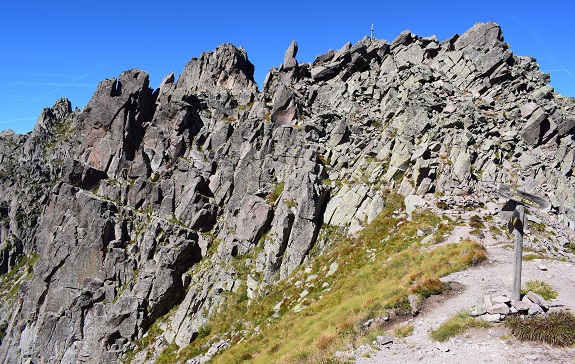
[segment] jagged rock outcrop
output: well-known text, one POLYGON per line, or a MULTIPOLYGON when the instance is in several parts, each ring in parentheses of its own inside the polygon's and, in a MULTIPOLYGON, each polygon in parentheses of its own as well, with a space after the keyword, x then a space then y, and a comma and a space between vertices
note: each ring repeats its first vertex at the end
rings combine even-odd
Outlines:
MULTIPOLYGON (((173 73, 165 77, 157 91, 150 88, 148 74, 135 69, 100 83, 85 109, 73 111, 65 98, 43 111, 34 130, 25 136, 3 131, 0 140, 0 275, 12 272, 19 295, 3 294, 0 321, 7 328, 0 347, 0 362, 106 363, 119 361, 161 316, 162 340, 183 347, 196 338, 200 329, 227 298, 223 292, 245 292, 249 300, 292 273, 307 259, 312 248, 320 252, 330 244, 319 237, 323 224, 339 226, 354 234, 385 206, 384 190, 393 189, 405 195, 443 194, 443 204, 457 203, 469 193, 484 203, 498 198, 487 188, 497 182, 535 185, 552 200, 552 213, 569 228, 575 228, 575 102, 554 92, 533 58, 514 55, 504 41, 499 25, 479 23, 463 34, 442 42, 403 31, 393 42, 368 38, 318 56, 312 64, 297 62, 297 42, 292 42, 285 54, 283 66, 271 70, 259 92, 245 50, 227 44, 191 60, 177 80, 173 73)), ((557 237, 553 254, 573 259, 568 237, 557 237)), ((134 359, 144 363, 145 353, 134 359)))

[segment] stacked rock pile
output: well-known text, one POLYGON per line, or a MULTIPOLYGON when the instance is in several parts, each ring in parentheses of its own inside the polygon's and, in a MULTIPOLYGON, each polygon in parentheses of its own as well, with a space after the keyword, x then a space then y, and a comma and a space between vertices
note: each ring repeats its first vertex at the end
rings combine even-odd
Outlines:
POLYGON ((522 297, 520 301, 514 300, 504 295, 500 295, 492 297, 486 294, 482 304, 473 306, 470 311, 471 316, 477 317, 483 320, 491 322, 500 322, 510 315, 516 314, 524 316, 529 316, 544 315, 555 312, 558 312, 566 309, 565 305, 559 301, 555 300, 546 300, 540 295, 534 292, 530 291, 522 297))

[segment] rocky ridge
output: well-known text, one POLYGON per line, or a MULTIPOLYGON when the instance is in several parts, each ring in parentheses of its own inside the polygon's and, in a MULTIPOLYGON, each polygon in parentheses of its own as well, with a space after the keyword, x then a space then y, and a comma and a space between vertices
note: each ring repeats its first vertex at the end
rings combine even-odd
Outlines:
POLYGON ((0 319, 5 330, 0 347, 1 362, 32 362, 93 363, 118 361, 160 316, 165 318, 163 339, 181 347, 190 343, 226 298, 224 292, 245 290, 248 299, 266 292, 266 287, 286 278, 306 260, 311 249, 329 250, 329 243, 321 238, 322 226, 332 225, 354 234, 385 206, 385 189, 441 202, 449 211, 467 207, 497 210, 496 182, 530 187, 551 200, 555 237, 538 243, 552 256, 572 260, 575 241, 558 226, 575 228, 575 101, 554 92, 547 75, 539 72, 535 58, 515 56, 503 39, 499 25, 478 23, 465 33, 442 42, 405 31, 392 42, 368 38, 318 56, 313 63, 298 63, 296 42, 290 44, 281 67, 270 70, 260 92, 253 78, 254 68, 243 49, 227 44, 191 60, 177 80, 170 73, 156 90, 149 88, 149 76, 142 70, 130 70, 100 83, 86 108, 74 111, 64 98, 42 112, 33 131, 25 136, 3 131, 0 137, 0 275, 12 274, 16 290, 5 289, 0 319))

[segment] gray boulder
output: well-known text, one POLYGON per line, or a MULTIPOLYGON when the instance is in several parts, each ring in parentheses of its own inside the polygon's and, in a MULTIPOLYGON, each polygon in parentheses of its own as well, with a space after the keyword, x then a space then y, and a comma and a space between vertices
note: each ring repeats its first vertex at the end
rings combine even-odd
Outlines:
POLYGON ((298 50, 298 46, 296 41, 295 40, 291 42, 291 43, 284 55, 284 59, 283 66, 286 69, 291 69, 295 68, 299 65, 298 64, 295 57, 296 57, 298 50))

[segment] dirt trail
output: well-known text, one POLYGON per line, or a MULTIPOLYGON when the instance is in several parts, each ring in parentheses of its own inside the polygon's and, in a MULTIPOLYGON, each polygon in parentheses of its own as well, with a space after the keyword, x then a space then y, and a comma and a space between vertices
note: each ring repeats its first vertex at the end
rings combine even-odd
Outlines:
MULTIPOLYGON (((513 251, 489 236, 488 236, 481 240, 488 252, 487 261, 478 266, 443 277, 443 281, 460 283, 463 291, 445 300, 434 303, 432 299, 424 311, 410 322, 414 327, 413 335, 403 339, 394 338, 394 342, 384 346, 380 351, 375 351, 358 349, 356 363, 367 364, 392 363, 526 363, 534 362, 549 363, 575 363, 575 349, 560 349, 536 343, 525 343, 511 338, 504 325, 498 324, 489 329, 471 330, 462 335, 440 344, 431 340, 428 333, 449 318, 462 311, 467 311, 474 305, 482 304, 484 295, 489 294, 493 296, 502 294, 510 296, 513 269, 512 262, 513 251)), ((573 263, 554 260, 538 259, 523 262, 522 281, 541 280, 551 284, 558 292, 558 300, 575 312, 575 267, 573 263), (547 271, 539 270, 539 265, 545 266, 547 271)), ((457 228, 446 242, 456 241, 467 236, 469 231, 464 228, 457 228)))

